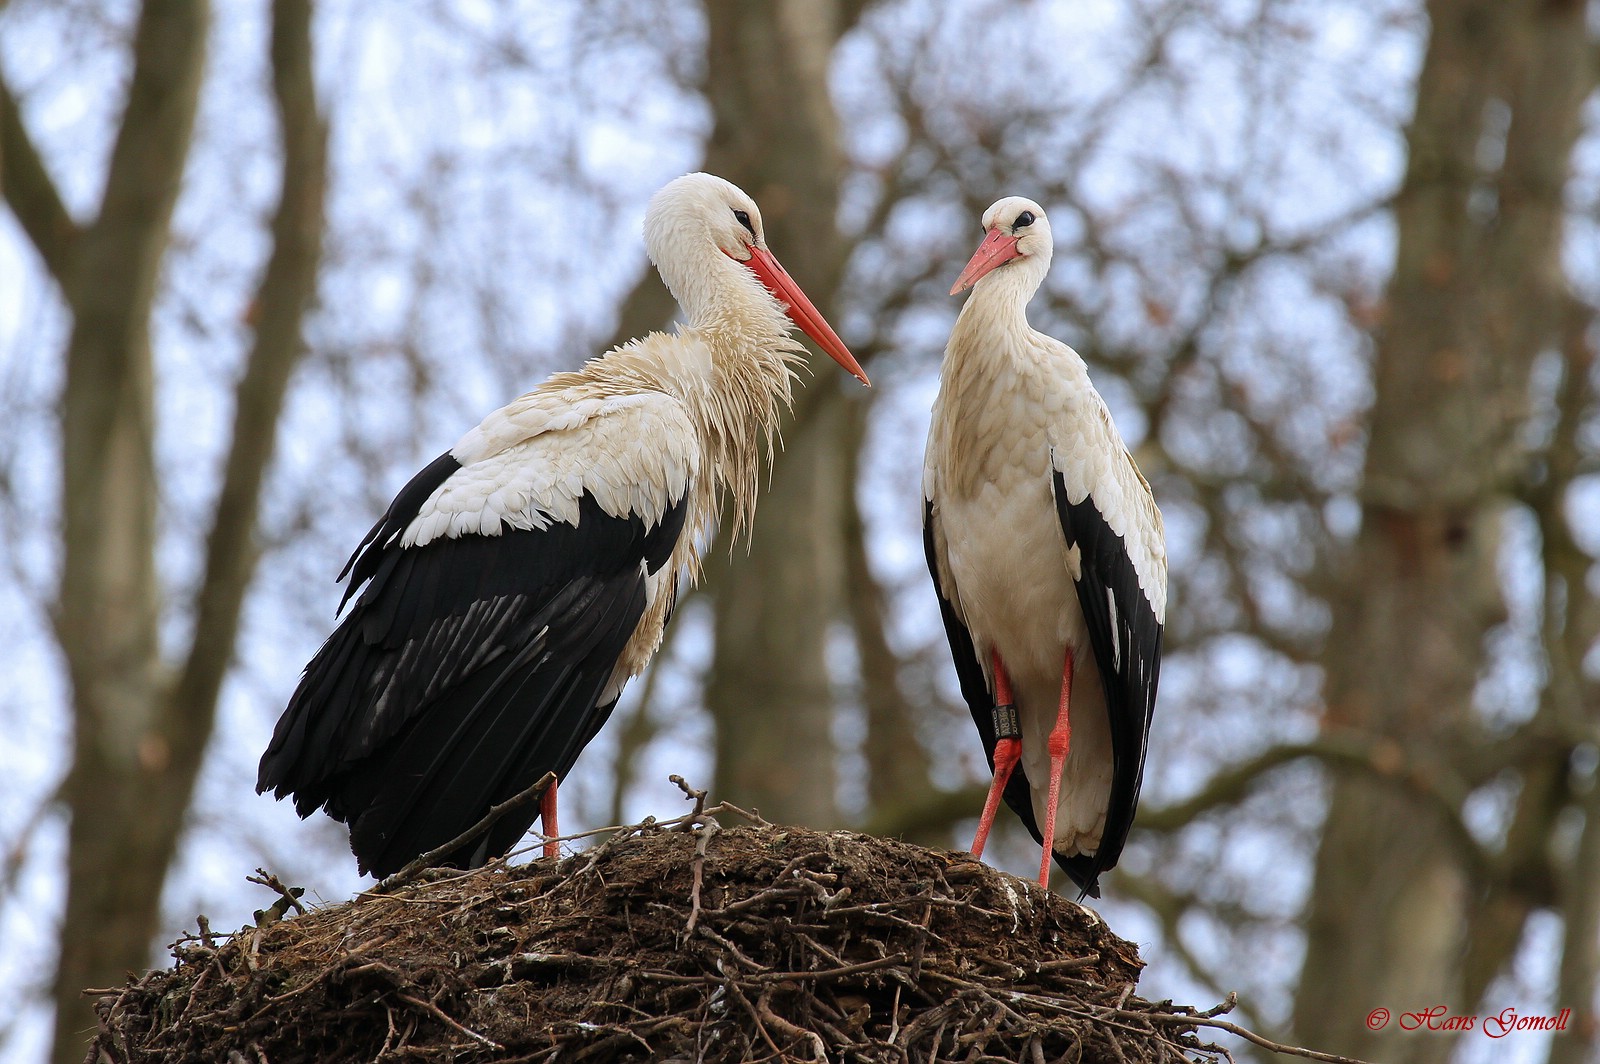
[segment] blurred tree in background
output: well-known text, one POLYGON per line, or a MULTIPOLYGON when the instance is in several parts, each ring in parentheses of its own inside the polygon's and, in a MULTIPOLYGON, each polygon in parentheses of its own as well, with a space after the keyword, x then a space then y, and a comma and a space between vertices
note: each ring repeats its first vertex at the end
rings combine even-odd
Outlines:
POLYGON ((301 320, 314 291, 323 222, 325 135, 313 85, 310 0, 276 0, 270 36, 272 85, 281 123, 281 192, 270 226, 271 249, 247 317, 252 338, 234 394, 233 429, 207 531, 189 545, 205 552, 199 584, 175 597, 158 576, 159 509, 168 488, 156 454, 157 378, 151 321, 199 104, 210 15, 202 0, 171 0, 147 4, 131 34, 132 67, 98 205, 81 224, 63 203, 9 86, 0 85, 0 172, 7 198, 55 284, 70 321, 59 410, 60 582, 49 611, 69 679, 73 722, 71 763, 54 796, 70 822, 56 981, 56 1060, 82 1057, 82 989, 116 984, 124 972, 145 965, 159 924, 159 901, 208 743, 257 554, 253 541, 260 494, 291 372, 303 349, 301 320), (164 613, 183 611, 191 634, 172 653, 162 647, 164 613))
MULTIPOLYGON (((1146 943, 1146 992, 1198 998, 1240 990, 1245 1020, 1302 1045, 1389 1061, 1593 1058, 1600 941, 1600 714, 1595 691, 1600 205, 1597 15, 1582 0, 1138 0, 1132 3, 674 0, 527 5, 493 2, 270 4, 13 0, 0 11, 0 189, 18 226, 0 240, 0 537, 0 643, 13 684, 0 698, 1 985, 38 1004, 0 1022, 0 1057, 36 1059, 52 985, 58 1061, 81 1060, 82 986, 115 984, 199 911, 236 924, 254 907, 241 878, 260 863, 331 898, 356 888, 340 828, 252 797, 254 761, 300 667, 331 626, 334 571, 409 472, 510 396, 622 338, 667 324, 675 308, 644 260, 637 225, 650 191, 689 168, 720 172, 757 197, 774 247, 870 368, 871 394, 820 375, 801 390, 749 549, 713 543, 707 578, 574 776, 575 820, 591 826, 671 806, 673 770, 780 821, 850 826, 964 847, 983 791, 982 755, 955 690, 917 533, 922 439, 942 345, 959 304, 945 294, 994 198, 1028 194, 1050 209, 1058 254, 1031 321, 1081 350, 1161 500, 1169 529, 1174 601, 1143 814, 1101 909, 1117 931, 1146 943), (1554 1040, 1398 1031, 1400 1014, 1444 1003, 1454 1014, 1574 1010, 1570 1031, 1554 1040)), ((994 842, 994 860, 1025 870, 1032 848, 1016 830, 994 842)))
MULTIPOLYGON (((1588 566, 1566 517, 1567 492, 1579 470, 1596 337, 1595 302, 1575 295, 1563 268, 1565 189, 1583 109, 1599 74, 1583 3, 1435 0, 1407 143, 1408 164, 1393 206, 1399 250, 1373 332, 1373 389, 1360 488, 1361 527, 1325 562, 1331 623, 1324 649, 1323 736, 1358 755, 1336 767, 1306 915, 1307 951, 1295 1007, 1296 1034, 1373 1060, 1446 1060, 1450 1039, 1417 1039, 1395 1025, 1374 1034, 1348 1020, 1386 1002, 1443 1004, 1456 1014, 1476 1012, 1494 978, 1508 970, 1532 914, 1545 909, 1563 918, 1555 1001, 1582 1006, 1594 1002, 1600 931, 1600 795, 1593 783, 1598 690, 1581 665, 1599 633, 1584 578, 1588 566), (1510 521, 1532 521, 1542 576, 1540 680, 1526 719, 1485 718, 1477 694, 1511 605, 1496 576, 1510 521), (1465 816, 1474 791, 1500 788, 1506 808, 1492 838, 1474 835, 1465 816)), ((1589 1034, 1560 1039, 1551 1060, 1590 1060, 1598 1042, 1589 1034)))

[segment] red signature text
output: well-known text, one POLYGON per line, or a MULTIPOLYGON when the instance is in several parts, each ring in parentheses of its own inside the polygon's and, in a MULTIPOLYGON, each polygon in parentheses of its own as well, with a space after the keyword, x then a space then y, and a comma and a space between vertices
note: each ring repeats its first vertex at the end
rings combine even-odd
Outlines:
MULTIPOLYGON (((1446 1005, 1436 1005, 1426 1009, 1400 1013, 1395 1021, 1401 1030, 1448 1032, 1477 1031, 1490 1038, 1502 1038, 1515 1032, 1567 1031, 1571 1016, 1571 1008, 1563 1008, 1556 1014, 1521 1014, 1515 1007, 1509 1006, 1492 1015, 1452 1014, 1446 1005)), ((1366 1016, 1366 1026, 1373 1031, 1384 1030, 1394 1018, 1387 1008, 1376 1008, 1366 1016)))

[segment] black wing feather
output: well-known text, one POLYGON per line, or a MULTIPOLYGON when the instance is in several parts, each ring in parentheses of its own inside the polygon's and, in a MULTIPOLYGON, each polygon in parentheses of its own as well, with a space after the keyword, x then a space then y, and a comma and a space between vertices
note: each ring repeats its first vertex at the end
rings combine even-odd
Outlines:
POLYGON ((398 555, 387 550, 398 538, 438 487, 463 467, 448 450, 417 473, 399 492, 383 515, 362 540, 338 576, 339 581, 351 578, 338 608, 341 613, 352 595, 365 584, 385 570, 391 570, 398 561, 398 555))
POLYGON ((1116 865, 1136 813, 1158 682, 1163 628, 1140 585, 1124 540, 1107 525, 1091 494, 1078 504, 1070 504, 1063 476, 1058 472, 1051 477, 1057 510, 1068 547, 1078 546, 1082 563, 1076 589, 1089 632, 1109 714, 1113 759, 1113 780, 1104 830, 1097 853, 1057 860, 1086 892, 1098 897, 1097 876, 1116 865))
MULTIPOLYGON (((351 845, 363 870, 382 876, 462 833, 495 805, 529 786, 548 770, 564 778, 615 704, 597 705, 620 654, 646 608, 646 576, 665 564, 685 525, 687 494, 648 530, 641 518, 609 516, 587 493, 581 498, 577 526, 557 521, 541 531, 503 528, 499 536, 469 534, 402 549, 399 536, 426 499, 460 466, 447 453, 420 473, 403 489, 345 566, 356 602, 308 666, 261 762, 257 789, 293 796, 301 817, 320 807, 351 826, 351 845)), ((532 810, 504 818, 477 847, 448 857, 447 863, 470 867, 509 850, 538 817, 532 810)))

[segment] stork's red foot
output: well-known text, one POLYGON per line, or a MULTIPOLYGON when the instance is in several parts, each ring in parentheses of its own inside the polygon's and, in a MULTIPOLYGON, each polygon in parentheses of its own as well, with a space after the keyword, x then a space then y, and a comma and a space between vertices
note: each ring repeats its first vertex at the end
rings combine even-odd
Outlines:
POLYGON ((981 857, 997 811, 1000 800, 1013 771, 1021 756, 1021 744, 1019 739, 1010 738, 997 741, 994 750, 994 774, 971 849, 975 857, 981 857))
POLYGON ((559 858, 559 846, 556 840, 559 835, 557 812, 557 793, 558 781, 553 780, 542 796, 540 804, 541 816, 541 829, 546 838, 543 848, 543 857, 552 858, 559 858))

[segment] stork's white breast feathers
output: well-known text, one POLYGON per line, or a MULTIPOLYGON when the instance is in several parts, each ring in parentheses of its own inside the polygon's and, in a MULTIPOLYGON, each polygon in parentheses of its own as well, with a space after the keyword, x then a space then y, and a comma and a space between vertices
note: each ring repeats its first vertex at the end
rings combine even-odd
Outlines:
POLYGON ((579 388, 531 392, 492 414, 462 438, 450 452, 463 467, 446 480, 422 506, 401 537, 404 547, 422 546, 440 536, 497 535, 504 529, 544 529, 553 521, 577 524, 580 498, 587 492, 611 516, 638 515, 649 529, 659 522, 667 508, 685 495, 699 471, 700 451, 693 425, 679 400, 654 390, 617 396, 583 394, 579 388))

